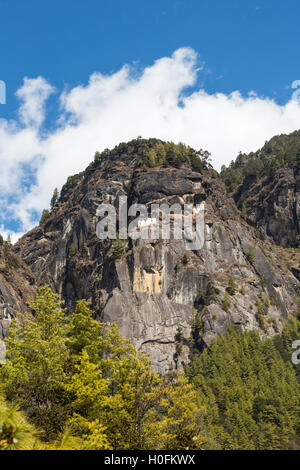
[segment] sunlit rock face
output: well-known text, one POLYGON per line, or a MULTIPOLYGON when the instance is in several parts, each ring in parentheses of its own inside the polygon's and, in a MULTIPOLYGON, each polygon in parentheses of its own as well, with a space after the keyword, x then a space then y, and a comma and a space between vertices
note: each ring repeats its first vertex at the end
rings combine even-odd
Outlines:
POLYGON ((0 246, 0 339, 4 338, 8 335, 10 322, 13 318, 26 311, 27 307, 27 303, 29 303, 33 300, 35 292, 35 279, 34 275, 30 269, 13 251, 14 248, 4 242, 0 246))
POLYGON ((191 348, 203 349, 218 335, 225 332, 229 324, 233 323, 243 329, 258 329, 262 335, 272 335, 281 330, 284 322, 295 308, 295 291, 298 281, 281 263, 272 245, 257 238, 253 229, 241 219, 234 200, 229 197, 221 180, 210 170, 195 171, 183 164, 177 167, 157 165, 145 171, 135 165, 140 146, 152 148, 153 141, 136 140, 120 147, 91 165, 84 174, 73 177, 65 187, 48 220, 24 236, 15 247, 15 252, 22 257, 34 274, 38 284, 49 284, 65 301, 68 310, 72 312, 78 299, 85 298, 91 302, 97 318, 106 322, 115 322, 124 336, 131 340, 136 347, 148 353, 156 369, 164 374, 181 367, 189 361, 191 348), (175 203, 205 204, 205 239, 203 247, 196 251, 187 250, 186 240, 163 239, 129 240, 124 243, 122 255, 116 258, 112 241, 98 239, 96 233, 98 219, 96 212, 101 203, 112 203, 118 212, 119 196, 128 196, 128 204, 175 203), (234 294, 227 289, 231 277, 236 286, 234 294), (258 313, 260 303, 263 307, 263 316, 258 313))

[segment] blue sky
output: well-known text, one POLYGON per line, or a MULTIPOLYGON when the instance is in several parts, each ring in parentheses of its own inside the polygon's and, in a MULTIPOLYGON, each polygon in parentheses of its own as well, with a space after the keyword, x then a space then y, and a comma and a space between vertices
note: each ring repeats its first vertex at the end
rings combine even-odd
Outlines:
POLYGON ((151 82, 156 90, 149 89, 148 96, 159 95, 159 102, 168 102, 162 113, 170 123, 169 128, 161 131, 161 137, 176 139, 170 131, 179 119, 177 106, 181 98, 204 89, 206 96, 198 99, 197 106, 189 104, 184 120, 199 121, 199 127, 183 132, 181 124, 177 130, 182 140, 194 145, 209 147, 217 167, 235 157, 238 150, 254 150, 275 132, 286 132, 298 127, 298 109, 285 107, 291 99, 293 81, 300 79, 299 58, 300 30, 299 25, 300 5, 298 0, 274 0, 153 0, 149 1, 53 0, 0 0, 0 80, 5 81, 7 89, 6 104, 0 106, 0 162, 10 168, 0 181, 0 228, 4 231, 22 232, 35 224, 43 205, 47 206, 53 188, 62 184, 67 175, 82 170, 92 158, 93 145, 84 145, 85 139, 101 150, 102 144, 108 146, 133 135, 159 133, 150 123, 156 119, 154 108, 148 125, 139 130, 134 120, 124 133, 123 123, 129 119, 125 109, 133 103, 132 114, 139 101, 150 102, 143 96, 141 101, 140 88, 148 90, 148 78, 141 79, 147 67, 151 69, 151 82), (72 149, 65 154, 66 162, 60 172, 54 156, 61 152, 60 161, 64 158, 63 148, 68 148, 70 127, 79 122, 81 126, 76 135, 82 143, 82 158, 77 154, 72 162, 72 149), (113 137, 106 140, 100 136, 103 125, 100 115, 108 122, 112 114, 119 114, 117 102, 122 103, 118 127, 113 127, 113 137), (245 125, 230 133, 219 115, 220 106, 232 129, 244 118, 237 117, 237 109, 244 108, 245 125), (95 71, 111 79, 110 84, 93 86, 88 80, 95 71), (266 117, 265 133, 260 131, 261 123, 255 128, 256 118, 264 112, 266 117), (229 96, 236 90, 246 100, 240 105, 229 96), (261 101, 252 103, 248 92, 255 92, 261 101), (121 79, 117 74, 128 63, 130 68, 121 79), (202 109, 211 119, 210 124, 201 121, 202 109), (232 140, 237 134, 236 145, 226 144, 225 135, 232 140), (179 54, 174 59, 174 51, 185 47, 184 58, 179 54), (172 58, 164 63, 154 69, 157 59, 172 58), (29 82, 24 89, 23 77, 40 81, 29 82), (65 141, 60 140, 63 120, 65 141), (214 145, 213 134, 220 143, 220 148, 214 145), (176 75, 183 73, 177 88, 176 75), (165 84, 170 84, 171 94, 165 84), (275 100, 273 106, 267 99, 275 100), (11 187, 6 183, 11 177, 11 187), (128 98, 123 97, 126 89, 128 98), (87 110, 84 114, 79 107, 87 110), (118 82, 116 89, 113 80, 118 82))
POLYGON ((300 30, 299 25, 300 5, 297 0, 190 0, 112 1, 94 0, 0 0, 1 79, 7 81, 8 99, 7 109, 1 109, 1 115, 14 112, 14 92, 21 84, 24 76, 32 77, 42 75, 60 89, 66 84, 70 86, 86 82, 89 75, 97 70, 107 73, 117 70, 125 63, 137 62, 141 66, 150 64, 155 59, 170 54, 179 47, 192 46, 207 63, 208 71, 203 80, 208 91, 222 91, 227 92, 237 89, 245 93, 251 89, 281 101, 289 98, 288 86, 299 76, 299 58, 300 30))

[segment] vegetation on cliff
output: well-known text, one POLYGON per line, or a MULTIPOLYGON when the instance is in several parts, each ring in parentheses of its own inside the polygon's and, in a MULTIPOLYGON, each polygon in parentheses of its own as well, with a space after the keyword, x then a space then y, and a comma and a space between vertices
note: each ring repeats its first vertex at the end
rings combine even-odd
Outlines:
POLYGON ((204 406, 207 411, 204 421, 207 434, 210 438, 207 448, 226 449, 270 450, 275 449, 299 449, 300 445, 300 367, 292 365, 291 358, 292 354, 291 345, 295 339, 299 339, 300 331, 300 321, 294 317, 285 327, 281 336, 270 339, 261 339, 256 331, 240 333, 232 325, 224 336, 219 336, 210 347, 201 354, 197 354, 186 372, 197 392, 199 406, 204 406))
POLYGON ((232 192, 243 182, 246 177, 251 177, 255 178, 272 176, 278 169, 287 166, 293 166, 300 165, 300 131, 296 131, 287 135, 284 134, 276 136, 266 143, 261 149, 256 152, 252 152, 248 154, 240 153, 236 159, 227 167, 223 164, 220 175, 230 192, 232 192))
POLYGON ((31 307, 34 315, 23 316, 22 321, 12 325, 7 344, 7 361, 0 369, 1 382, 0 421, 0 449, 7 449, 204 449, 283 449, 300 447, 300 410, 299 369, 291 364, 291 344, 300 334, 300 321, 295 317, 287 324, 281 336, 263 341, 256 332, 239 332, 232 326, 224 336, 219 336, 203 354, 195 354, 192 363, 186 369, 186 375, 179 373, 170 378, 163 378, 155 373, 148 358, 139 352, 120 335, 115 325, 106 325, 95 320, 87 302, 79 300, 75 314, 67 317, 60 299, 47 287, 41 287, 31 307))
MULTIPOLYGON (((156 138, 144 139, 139 137, 126 143, 121 143, 111 150, 106 149, 100 153, 97 151, 94 156, 94 160, 84 171, 69 177, 66 182, 61 191, 61 196, 64 196, 68 190, 73 188, 87 176, 102 164, 107 163, 121 157, 124 157, 133 162, 135 167, 146 171, 150 168, 157 166, 161 166, 168 167, 168 166, 179 167, 182 165, 187 165, 195 171, 200 172, 204 169, 210 169, 214 176, 217 176, 210 163, 210 152, 201 149, 197 151, 192 148, 181 143, 176 144, 172 142, 165 142, 156 138)), ((58 196, 56 193, 56 201, 58 196)))
MULTIPOLYGON (((58 296, 47 287, 43 287, 39 291, 31 307, 35 316, 24 316, 21 323, 13 323, 7 343, 7 362, 0 368, 1 382, 1 392, 9 404, 0 409, 0 421, 6 419, 5 415, 12 403, 20 408, 39 431, 39 445, 50 449, 59 447, 68 431, 76 441, 79 449, 200 449, 206 441, 201 432, 201 416, 204 410, 196 404, 196 392, 181 373, 171 383, 155 374, 149 359, 121 337, 115 325, 105 325, 93 319, 91 310, 85 301, 78 301, 76 312, 67 317, 58 296)), ((19 441, 19 448, 28 448, 28 439, 22 444, 16 436, 9 440, 3 436, 4 448, 13 448, 19 441)), ((24 433, 28 426, 24 422, 24 433)))

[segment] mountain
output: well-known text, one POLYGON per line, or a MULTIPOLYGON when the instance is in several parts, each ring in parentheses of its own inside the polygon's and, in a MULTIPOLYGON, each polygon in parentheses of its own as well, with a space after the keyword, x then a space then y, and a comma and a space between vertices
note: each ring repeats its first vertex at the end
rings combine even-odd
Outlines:
POLYGON ((275 136, 270 141, 265 143, 264 147, 256 152, 248 155, 240 154, 235 161, 228 168, 222 167, 221 176, 248 223, 255 227, 259 236, 263 239, 270 237, 277 244, 285 248, 289 247, 296 248, 300 246, 300 130, 288 135, 275 136))
POLYGON ((24 312, 26 309, 26 303, 33 300, 35 291, 35 278, 29 267, 13 252, 13 248, 9 241, 4 241, 1 235, 0 238, 0 339, 8 335, 8 329, 11 319, 15 316, 16 312, 24 312))
POLYGON ((84 172, 69 178, 51 212, 40 225, 21 238, 12 252, 24 261, 35 277, 37 285, 49 284, 64 299, 69 312, 73 312, 77 300, 84 298, 90 301, 98 319, 108 322, 116 322, 122 335, 130 339, 136 347, 149 353, 156 369, 162 373, 167 373, 188 363, 191 349, 195 348, 201 351, 231 324, 237 325, 243 330, 258 330, 261 334, 270 336, 282 330, 285 321, 296 309, 296 292, 299 282, 280 257, 277 249, 244 220, 233 198, 228 194, 224 183, 210 166, 208 152, 197 152, 181 144, 166 143, 156 139, 138 139, 96 154, 94 160, 84 172), (187 250, 186 240, 101 240, 96 236, 98 206, 103 203, 113 204, 118 213, 119 196, 128 196, 128 206, 137 203, 149 205, 153 203, 181 204, 205 202, 205 239, 203 247, 193 251, 187 250))

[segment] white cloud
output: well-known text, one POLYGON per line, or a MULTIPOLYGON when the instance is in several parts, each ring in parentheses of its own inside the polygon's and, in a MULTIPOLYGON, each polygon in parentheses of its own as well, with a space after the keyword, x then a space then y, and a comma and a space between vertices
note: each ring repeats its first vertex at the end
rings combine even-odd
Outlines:
POLYGON ((0 233, 4 240, 7 240, 10 235, 11 242, 13 243, 13 244, 17 242, 17 240, 25 233, 23 232, 14 232, 10 230, 6 230, 3 224, 1 224, 0 227, 0 233))
POLYGON ((189 48, 180 48, 170 57, 161 58, 139 73, 127 65, 117 72, 110 75, 95 73, 91 76, 87 85, 76 87, 60 95, 60 114, 56 129, 44 135, 42 125, 46 115, 46 101, 54 89, 44 78, 24 79, 24 85, 16 94, 22 101, 19 110, 19 121, 0 120, 0 158, 2 171, 0 177, 0 206, 6 218, 11 215, 21 222, 20 230, 29 230, 36 222, 33 214, 48 206, 54 187, 61 187, 68 176, 82 170, 90 163, 96 150, 100 151, 141 135, 145 137, 157 137, 165 140, 182 141, 198 149, 203 148, 211 151, 214 165, 218 170, 223 163, 228 164, 240 151, 249 152, 262 146, 266 140, 276 134, 290 132, 300 127, 300 104, 293 100, 282 106, 267 98, 262 98, 250 92, 246 98, 236 91, 228 95, 219 93, 211 94, 193 88, 201 71, 195 51, 189 48), (35 183, 29 187, 23 183, 30 172, 36 174, 35 183))
POLYGON ((25 76, 23 86, 18 90, 16 94, 19 99, 23 101, 23 102, 19 109, 19 113, 20 121, 24 123, 27 126, 39 127, 43 123, 45 116, 45 103, 49 96, 54 92, 54 89, 42 76, 35 79, 30 79, 25 76))

